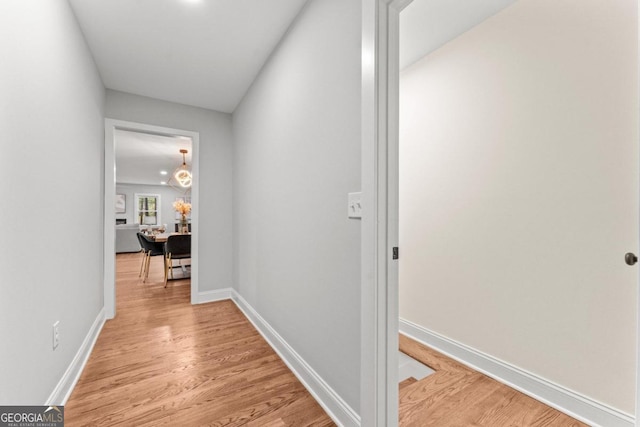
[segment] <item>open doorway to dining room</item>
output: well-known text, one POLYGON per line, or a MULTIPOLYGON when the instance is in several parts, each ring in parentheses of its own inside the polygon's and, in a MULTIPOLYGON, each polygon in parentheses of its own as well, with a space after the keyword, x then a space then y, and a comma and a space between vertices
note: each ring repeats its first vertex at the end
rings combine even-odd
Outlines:
POLYGON ((144 292, 161 292, 174 293, 177 287, 181 287, 180 296, 188 299, 197 293, 197 240, 198 184, 197 173, 198 133, 116 120, 106 119, 105 138, 105 197, 104 218, 105 246, 104 250, 105 306, 108 319, 115 316, 117 305, 116 294, 124 283, 127 288, 135 288, 142 292, 138 297, 144 297, 144 292), (167 249, 176 244, 175 239, 181 239, 182 255, 168 256, 167 249))

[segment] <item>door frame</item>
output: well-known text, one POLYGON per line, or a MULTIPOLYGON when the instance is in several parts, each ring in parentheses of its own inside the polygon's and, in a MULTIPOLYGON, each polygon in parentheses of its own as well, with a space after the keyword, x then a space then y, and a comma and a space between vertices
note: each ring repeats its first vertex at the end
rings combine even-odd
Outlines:
MULTIPOLYGON (((361 249, 361 425, 380 427, 398 425, 398 385, 397 362, 399 310, 398 305, 398 266, 391 258, 392 247, 398 245, 398 196, 399 60, 399 13, 414 0, 362 0, 362 199, 363 205, 361 249)), ((635 426, 640 427, 640 292, 638 290, 636 328, 636 393, 635 426)), ((636 287, 640 287, 640 270, 636 287)), ((640 25, 637 37, 640 43, 640 25)), ((638 8, 638 23, 640 19, 640 8, 638 8)))
MULTIPOLYGON (((636 289, 637 296, 636 307, 637 312, 636 317, 636 390, 635 413, 634 415, 635 419, 635 426, 640 427, 640 347, 640 270, 639 268, 636 289)), ((637 22, 638 32, 637 37, 638 43, 640 46, 640 2, 636 2, 637 6, 637 22)), ((640 66, 636 65, 639 67, 638 72, 638 82, 637 95, 640 103, 640 66)), ((637 237, 640 243, 640 233, 637 237)), ((640 54, 637 60, 640 61, 640 54)), ((638 161, 640 165, 640 157, 638 161)))
POLYGON ((362 0, 362 200, 363 210, 361 231, 361 425, 375 427, 398 426, 398 344, 399 322, 398 295, 398 262, 392 258, 393 247, 398 247, 398 177, 399 161, 398 157, 399 99, 399 14, 413 0, 362 0))
POLYGON ((199 196, 199 133, 195 132, 128 121, 105 118, 104 183, 104 211, 103 215, 104 237, 104 305, 106 318, 111 319, 115 317, 116 311, 115 262, 115 212, 114 208, 116 187, 115 162, 115 130, 124 130, 172 137, 179 136, 192 138, 192 161, 191 170, 193 178, 193 184, 191 190, 192 209, 191 214, 191 222, 194 231, 192 235, 191 280, 191 303, 196 304, 198 292, 198 264, 199 196))
MULTIPOLYGON (((637 312, 636 317, 636 385, 635 418, 635 426, 640 427, 640 348, 640 270, 639 268, 636 289, 637 298, 636 307, 637 312)), ((638 30, 637 39, 640 46, 640 2, 636 2, 637 6, 637 23, 638 30)), ((638 80, 639 84, 637 90, 637 95, 640 103, 640 68, 639 66, 638 75, 638 80)), ((640 243, 640 233, 638 236, 638 240, 640 243)), ((640 157, 638 161, 640 165, 640 157)), ((640 57, 636 60, 640 60, 640 57)))

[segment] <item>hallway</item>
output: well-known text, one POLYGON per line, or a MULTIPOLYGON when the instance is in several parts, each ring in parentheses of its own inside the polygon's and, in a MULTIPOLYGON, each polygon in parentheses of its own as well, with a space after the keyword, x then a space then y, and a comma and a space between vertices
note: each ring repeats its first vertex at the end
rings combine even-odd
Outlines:
POLYGON ((70 426, 89 425, 214 425, 297 426, 311 424, 321 426, 334 425, 332 421, 233 303, 228 301, 191 306, 189 298, 190 286, 189 280, 173 281, 164 289, 161 257, 152 258, 149 280, 144 285, 139 278, 140 254, 122 254, 117 256, 117 316, 105 324, 85 369, 65 408, 66 423, 70 426))

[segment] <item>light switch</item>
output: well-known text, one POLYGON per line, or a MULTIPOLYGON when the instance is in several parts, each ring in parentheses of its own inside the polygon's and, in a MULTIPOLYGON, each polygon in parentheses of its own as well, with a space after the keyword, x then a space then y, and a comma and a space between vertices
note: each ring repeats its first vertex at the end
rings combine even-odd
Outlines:
POLYGON ((357 192, 355 193, 348 193, 348 218, 362 218, 361 192, 357 192))

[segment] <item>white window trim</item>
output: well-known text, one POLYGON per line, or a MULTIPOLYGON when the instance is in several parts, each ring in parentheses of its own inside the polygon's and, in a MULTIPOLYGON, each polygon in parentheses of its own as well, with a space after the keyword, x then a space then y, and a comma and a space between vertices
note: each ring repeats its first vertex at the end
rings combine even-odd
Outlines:
POLYGON ((149 224, 140 224, 138 218, 139 220, 139 213, 140 213, 138 201, 140 197, 154 197, 157 199, 156 210, 156 214, 157 222, 153 225, 158 226, 162 224, 161 215, 161 206, 162 208, 161 196, 160 194, 148 193, 134 193, 134 223, 144 226, 146 226, 149 224))

